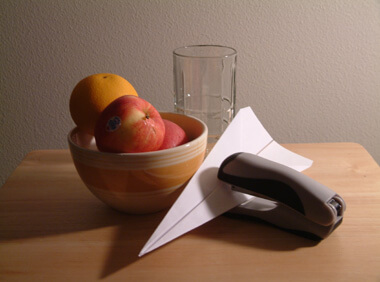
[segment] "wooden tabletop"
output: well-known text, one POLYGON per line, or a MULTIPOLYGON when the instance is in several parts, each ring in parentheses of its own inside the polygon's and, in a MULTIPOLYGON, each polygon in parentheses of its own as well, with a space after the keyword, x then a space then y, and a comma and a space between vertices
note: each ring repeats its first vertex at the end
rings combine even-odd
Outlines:
POLYGON ((297 281, 380 281, 380 168, 364 148, 356 143, 326 143, 322 144, 288 144, 283 146, 297 153, 314 160, 314 166, 303 172, 334 190, 344 198, 347 208, 342 225, 326 239, 318 243, 278 229, 262 222, 227 216, 221 216, 139 259, 138 253, 164 216, 165 212, 139 216, 120 213, 107 207, 91 194, 81 181, 75 169, 68 150, 53 150, 31 151, 0 190, 0 281, 92 281, 100 279, 118 281, 297 281))

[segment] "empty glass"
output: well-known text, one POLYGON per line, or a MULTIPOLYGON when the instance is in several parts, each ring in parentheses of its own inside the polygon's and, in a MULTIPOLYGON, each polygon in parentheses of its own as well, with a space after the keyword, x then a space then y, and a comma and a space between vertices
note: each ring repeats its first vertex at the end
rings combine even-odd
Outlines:
POLYGON ((215 143, 232 120, 235 113, 236 85, 235 84, 237 53, 235 49, 229 47, 214 45, 195 45, 175 49, 173 53, 174 58, 174 85, 175 99, 174 103, 176 112, 197 117, 207 124, 209 132, 208 143, 215 143))

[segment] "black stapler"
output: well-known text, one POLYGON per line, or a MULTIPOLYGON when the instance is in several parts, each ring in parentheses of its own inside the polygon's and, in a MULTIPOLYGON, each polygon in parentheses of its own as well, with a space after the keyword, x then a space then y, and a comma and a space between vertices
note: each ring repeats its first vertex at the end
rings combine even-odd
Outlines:
POLYGON ((224 160, 219 169, 218 174, 219 179, 231 185, 232 190, 256 196, 228 212, 256 217, 279 227, 312 239, 319 240, 326 238, 341 224, 346 205, 343 199, 337 194, 329 188, 307 176, 293 169, 250 153, 235 153, 224 160))

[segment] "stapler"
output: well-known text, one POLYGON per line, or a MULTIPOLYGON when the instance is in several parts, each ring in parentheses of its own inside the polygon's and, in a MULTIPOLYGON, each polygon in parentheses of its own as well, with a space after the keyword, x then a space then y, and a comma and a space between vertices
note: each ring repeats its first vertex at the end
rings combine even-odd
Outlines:
POLYGON ((231 185, 231 190, 249 194, 255 196, 244 203, 229 211, 230 213, 252 216, 270 223, 281 228, 315 240, 321 240, 329 236, 342 222, 344 213, 346 209, 346 205, 343 198, 327 187, 302 173, 288 167, 250 153, 240 152, 242 153, 236 153, 226 158, 222 163, 218 172, 218 178, 223 181, 231 185))

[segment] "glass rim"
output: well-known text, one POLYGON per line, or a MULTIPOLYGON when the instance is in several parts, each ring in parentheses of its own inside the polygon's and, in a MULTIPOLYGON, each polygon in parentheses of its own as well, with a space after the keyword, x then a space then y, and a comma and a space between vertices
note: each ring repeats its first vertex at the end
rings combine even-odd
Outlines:
POLYGON ((226 46, 220 45, 210 45, 206 44, 204 45, 191 45, 180 47, 177 48, 173 50, 173 54, 180 57, 189 58, 217 58, 230 57, 236 55, 237 55, 237 51, 234 48, 226 46), (181 50, 202 48, 203 47, 222 48, 226 50, 228 50, 231 52, 224 54, 226 55, 189 55, 178 52, 181 50))

